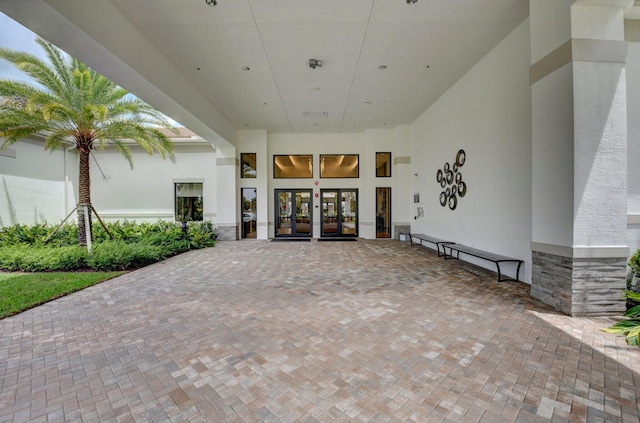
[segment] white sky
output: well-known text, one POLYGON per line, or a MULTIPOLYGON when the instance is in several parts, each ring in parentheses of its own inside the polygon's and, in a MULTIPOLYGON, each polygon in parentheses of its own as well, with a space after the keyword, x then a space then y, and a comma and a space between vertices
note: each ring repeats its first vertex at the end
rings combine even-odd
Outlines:
MULTIPOLYGON (((27 52, 46 60, 46 55, 42 49, 35 41, 37 36, 31 31, 4 14, 0 13, 0 46, 14 50, 27 52)), ((22 72, 16 69, 14 65, 4 60, 0 60, 0 78, 6 79, 30 81, 30 79, 22 72)), ((176 126, 182 126, 168 117, 167 118, 170 124, 176 126)))
MULTIPOLYGON (((36 35, 4 14, 0 13, 0 46, 14 50, 23 51, 27 52, 39 57, 45 58, 46 56, 40 46, 35 43, 36 35)), ((6 61, 0 59, 0 77, 8 79, 18 79, 27 80, 23 73, 17 70, 13 65, 6 61)))

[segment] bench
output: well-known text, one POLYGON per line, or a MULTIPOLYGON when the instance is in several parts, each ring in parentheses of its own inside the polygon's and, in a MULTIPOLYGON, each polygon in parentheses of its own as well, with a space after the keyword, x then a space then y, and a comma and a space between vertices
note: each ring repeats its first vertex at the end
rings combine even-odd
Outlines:
POLYGON ((454 242, 450 241, 423 234, 413 234, 409 233, 404 235, 408 236, 412 246, 414 243, 413 238, 420 240, 419 244, 423 246, 422 242, 425 241, 430 243, 436 245, 437 253, 438 257, 445 256, 444 245, 449 244, 454 244, 454 242), (442 254, 441 251, 441 245, 442 247, 442 254))
POLYGON ((447 244, 443 245, 444 255, 445 259, 453 258, 458 259, 461 252, 462 253, 489 261, 493 262, 496 264, 498 276, 498 282, 507 281, 519 281, 519 274, 521 266, 524 261, 519 259, 509 257, 489 252, 461 244, 454 244, 447 244), (500 265, 499 264, 509 262, 517 263, 516 279, 508 277, 504 278, 502 276, 500 265), (452 256, 454 251, 456 252, 456 257, 452 256), (450 252, 447 254, 446 248, 450 252))

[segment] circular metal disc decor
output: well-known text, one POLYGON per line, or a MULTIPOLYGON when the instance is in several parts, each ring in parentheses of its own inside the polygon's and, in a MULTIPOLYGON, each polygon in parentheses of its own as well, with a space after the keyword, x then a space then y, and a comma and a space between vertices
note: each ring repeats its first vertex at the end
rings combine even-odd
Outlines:
POLYGON ((451 210, 455 210, 457 206, 457 199, 456 195, 451 195, 449 198, 448 203, 449 207, 451 210))
POLYGON ((456 156, 456 163, 458 167, 462 167, 464 164, 466 160, 466 155, 465 151, 461 149, 462 150, 459 150, 456 156))
POLYGON ((443 190, 440 194, 439 200, 442 207, 448 206, 450 210, 456 210, 458 202, 458 197, 462 198, 466 195, 467 189, 467 185, 462 179, 462 175, 460 170, 464 165, 466 161, 466 152, 461 148, 456 155, 455 161, 452 166, 449 162, 445 163, 442 169, 438 169, 436 176, 436 180, 440 185, 443 190))
POLYGON ((464 197, 466 194, 466 190, 467 190, 465 181, 464 183, 462 180, 458 185, 458 192, 460 196, 460 197, 464 197))

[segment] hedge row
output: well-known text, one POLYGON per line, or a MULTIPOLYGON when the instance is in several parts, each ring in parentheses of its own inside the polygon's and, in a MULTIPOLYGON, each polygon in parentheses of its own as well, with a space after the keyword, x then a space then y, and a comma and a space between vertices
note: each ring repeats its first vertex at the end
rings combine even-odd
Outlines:
POLYGON ((11 271, 64 271, 89 269, 105 271, 135 269, 157 262, 174 255, 191 250, 215 246, 217 234, 210 222, 190 222, 185 235, 180 226, 172 222, 160 221, 156 223, 138 223, 126 221, 111 223, 106 225, 114 239, 110 239, 103 227, 94 224, 94 240, 91 253, 84 247, 77 246, 77 227, 73 225, 64 225, 45 243, 56 227, 52 225, 37 225, 31 226, 17 225, 0 229, 0 269, 11 271))

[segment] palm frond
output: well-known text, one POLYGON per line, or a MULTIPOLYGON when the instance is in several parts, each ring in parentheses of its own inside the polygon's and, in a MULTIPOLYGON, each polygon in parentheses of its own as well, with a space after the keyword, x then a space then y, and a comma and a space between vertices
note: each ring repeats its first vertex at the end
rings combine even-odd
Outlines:
POLYGON ((54 69, 44 61, 37 57, 28 53, 15 51, 4 48, 0 48, 0 58, 4 59, 15 65, 19 69, 23 71, 46 89, 56 93, 61 93, 64 87, 54 69))

